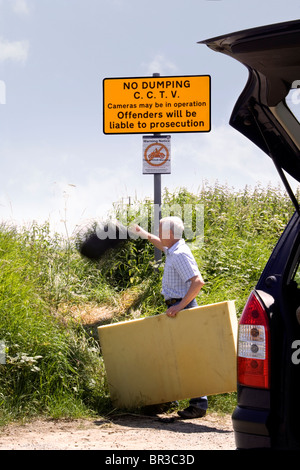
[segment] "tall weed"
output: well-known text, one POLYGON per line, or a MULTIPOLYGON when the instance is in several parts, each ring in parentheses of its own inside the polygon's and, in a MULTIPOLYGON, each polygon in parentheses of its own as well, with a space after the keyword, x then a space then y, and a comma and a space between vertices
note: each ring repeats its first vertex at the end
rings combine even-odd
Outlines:
POLYGON ((99 346, 92 338, 88 338, 84 330, 77 325, 68 325, 68 329, 51 314, 51 297, 48 291, 52 281, 46 278, 45 257, 51 255, 53 247, 45 245, 45 239, 41 240, 43 250, 38 250, 32 236, 28 244, 24 239, 24 235, 11 228, 0 227, 0 313, 0 338, 6 348, 6 364, 0 364, 0 423, 12 418, 40 413, 53 414, 55 409, 61 408, 62 401, 73 404, 68 413, 73 414, 79 410, 82 415, 86 410, 97 406, 105 396, 105 380, 103 364, 99 352, 99 346))

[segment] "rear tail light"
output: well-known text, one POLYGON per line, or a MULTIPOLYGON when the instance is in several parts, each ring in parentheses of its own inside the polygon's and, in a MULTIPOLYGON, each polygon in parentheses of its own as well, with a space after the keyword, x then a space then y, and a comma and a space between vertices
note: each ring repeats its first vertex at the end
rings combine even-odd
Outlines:
POLYGON ((250 387, 254 387, 268 389, 270 385, 269 347, 269 321, 267 315, 263 306, 254 292, 252 292, 243 311, 242 315, 239 322, 238 347, 238 354, 237 371, 239 384, 245 385, 250 387))

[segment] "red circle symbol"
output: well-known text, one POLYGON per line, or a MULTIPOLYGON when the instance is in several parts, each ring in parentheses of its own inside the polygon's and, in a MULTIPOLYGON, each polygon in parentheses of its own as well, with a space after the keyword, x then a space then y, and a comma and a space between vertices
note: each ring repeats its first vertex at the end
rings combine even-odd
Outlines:
POLYGON ((149 165, 154 166, 156 167, 161 166, 168 161, 169 157, 169 153, 168 148, 164 145, 157 142, 154 142, 149 145, 145 150, 144 155, 145 160, 149 165))

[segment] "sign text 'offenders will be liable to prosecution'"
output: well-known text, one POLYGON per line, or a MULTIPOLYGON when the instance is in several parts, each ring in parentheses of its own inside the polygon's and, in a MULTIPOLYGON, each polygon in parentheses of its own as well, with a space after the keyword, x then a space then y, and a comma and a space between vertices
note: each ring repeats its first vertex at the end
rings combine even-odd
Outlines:
POLYGON ((173 133, 184 132, 209 132, 211 128, 211 113, 210 98, 211 90, 210 75, 200 76, 166 77, 122 78, 108 78, 103 80, 103 130, 105 134, 137 134, 169 132, 173 133))

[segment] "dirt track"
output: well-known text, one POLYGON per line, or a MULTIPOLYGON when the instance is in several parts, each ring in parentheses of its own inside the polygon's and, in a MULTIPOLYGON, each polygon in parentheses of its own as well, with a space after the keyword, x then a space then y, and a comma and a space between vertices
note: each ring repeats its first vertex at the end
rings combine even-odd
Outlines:
POLYGON ((0 450, 134 450, 235 450, 235 445, 230 415, 222 416, 214 414, 208 414, 205 418, 190 420, 178 420, 176 414, 160 415, 152 417, 135 415, 128 415, 124 414, 112 419, 80 420, 38 420, 30 423, 18 425, 10 425, 0 428, 0 450))

